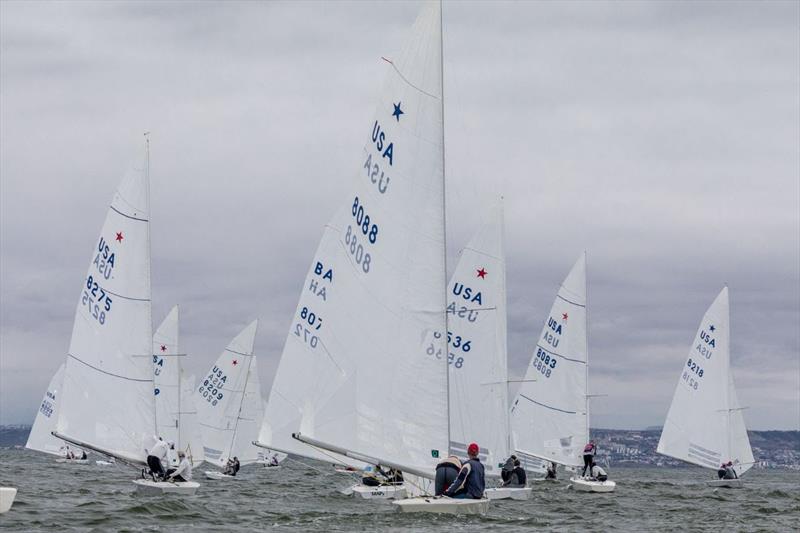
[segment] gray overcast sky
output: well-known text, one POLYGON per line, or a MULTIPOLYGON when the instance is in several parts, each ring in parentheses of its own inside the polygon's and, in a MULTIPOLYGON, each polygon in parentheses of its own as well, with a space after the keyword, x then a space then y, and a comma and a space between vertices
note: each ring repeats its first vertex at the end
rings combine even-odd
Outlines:
MULTIPOLYGON (((634 428, 661 424, 700 319, 725 281, 731 288, 733 365, 747 424, 754 429, 798 429, 800 417, 800 2, 446 2, 444 6, 446 139, 450 264, 498 193, 506 196, 510 369, 521 376, 561 279, 584 248, 589 256, 591 390, 609 395, 594 402, 592 426, 634 428)), ((360 167, 361 150, 385 69, 379 57, 397 53, 419 9, 418 2, 5 2, 0 2, 0 235, 2 243, 0 321, 0 423, 31 423, 49 378, 65 358, 81 281, 116 184, 142 144, 142 131, 152 131, 151 151, 154 321, 157 325, 174 303, 182 304, 181 339, 195 374, 204 372, 231 338, 254 317, 262 319, 256 347, 266 397, 305 275, 325 225, 345 196, 360 167)))

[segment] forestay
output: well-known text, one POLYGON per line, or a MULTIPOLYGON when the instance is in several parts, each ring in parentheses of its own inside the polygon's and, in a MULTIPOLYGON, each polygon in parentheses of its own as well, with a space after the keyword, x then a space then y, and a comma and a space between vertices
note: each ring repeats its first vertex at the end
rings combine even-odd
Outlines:
POLYGON ((179 308, 176 304, 153 334, 153 363, 154 367, 156 418, 158 435, 168 441, 174 442, 177 450, 185 450, 195 463, 203 461, 203 451, 196 420, 196 412, 193 395, 194 389, 194 378, 188 379, 184 376, 182 361, 183 354, 179 350, 179 308))
POLYGON ((257 424, 263 414, 262 403, 256 363, 253 350, 258 321, 254 321, 233 339, 197 388, 197 409, 202 430, 205 460, 220 467, 224 466, 229 458, 236 456, 242 465, 257 461, 258 451, 252 444, 258 431, 257 424))
POLYGON ((427 352, 429 346, 444 353, 446 272, 445 268, 440 9, 437 2, 426 5, 413 27, 411 39, 397 60, 385 59, 386 78, 374 119, 364 126, 365 142, 361 165, 349 195, 326 228, 307 275, 270 394, 268 409, 259 440, 278 449, 330 460, 332 456, 313 451, 290 438, 294 432, 392 462, 433 472, 438 455, 448 452, 447 368, 442 360, 427 352))
MULTIPOLYGON (((25 446, 25 448, 63 457, 65 453, 64 441, 58 439, 51 434, 56 428, 58 418, 60 399, 62 393, 64 366, 63 363, 51 380, 44 395, 25 446)), ((80 456, 81 450, 75 447, 74 452, 80 456)))
POLYGON ((539 337, 531 361, 512 407, 511 419, 515 449, 530 455, 568 466, 581 466, 580 456, 582 449, 588 438, 587 406, 587 369, 586 256, 582 254, 562 284, 539 337))
POLYGON ((58 434, 80 441, 129 461, 142 462, 155 430, 152 353, 149 211, 149 187, 146 164, 130 170, 115 194, 98 239, 93 246, 87 274, 81 284, 73 330, 64 375, 64 382, 57 428, 58 434))
MULTIPOLYGON (((463 250, 451 280, 448 292, 448 340, 449 344, 451 452, 466 458, 468 443, 475 441, 480 445, 480 458, 489 474, 500 472, 498 466, 508 455, 509 428, 506 335, 506 307, 505 262, 502 207, 499 203, 491 212, 486 222, 463 250)), ((427 351, 433 353, 434 348, 431 344, 427 351)), ((436 352, 435 357, 442 358, 441 352, 436 352)))
POLYGON ((657 449, 658 453, 676 458, 700 466, 716 470, 722 462, 732 461, 740 475, 750 469, 754 461, 741 410, 736 394, 730 364, 730 319, 728 289, 724 287, 702 319, 679 379, 657 449))

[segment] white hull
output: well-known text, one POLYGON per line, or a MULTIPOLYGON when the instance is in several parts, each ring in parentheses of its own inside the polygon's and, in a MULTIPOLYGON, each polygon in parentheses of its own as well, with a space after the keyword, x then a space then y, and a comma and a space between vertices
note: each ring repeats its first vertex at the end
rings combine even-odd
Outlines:
POLYGON ((393 501, 392 504, 396 506, 403 512, 421 512, 447 514, 462 515, 483 515, 488 511, 489 505, 489 499, 457 499, 445 497, 434 498, 432 497, 419 497, 393 501))
POLYGON ((485 496, 490 500, 500 500, 504 499, 523 500, 529 500, 532 490, 531 488, 523 487, 513 488, 515 487, 499 487, 496 488, 485 489, 485 496))
POLYGON ((235 479, 235 476, 228 475, 218 471, 205 471, 204 473, 207 479, 218 480, 230 480, 235 479))
POLYGON ((18 489, 11 487, 0 487, 0 514, 7 513, 5 512, 9 511, 14 501, 18 489))
POLYGON ((401 499, 406 497, 406 488, 402 485, 374 486, 367 486, 360 484, 356 484, 351 488, 353 496, 356 498, 367 499, 401 499))
POLYGON ((717 488, 743 488, 744 484, 741 478, 736 479, 724 479, 710 480, 706 482, 707 486, 717 488))
POLYGON ((339 468, 335 468, 335 472, 345 474, 360 474, 363 472, 360 470, 353 469, 339 468))
POLYGON ((115 466, 115 463, 107 461, 101 460, 100 460, 95 461, 95 462, 97 466, 115 466))
POLYGON ((603 482, 599 481, 594 481, 577 477, 570 478, 571 487, 575 490, 585 492, 607 493, 615 491, 616 486, 616 482, 608 480, 603 482))
POLYGON ((58 458, 60 459, 56 459, 56 463, 75 464, 83 465, 87 465, 91 462, 87 459, 76 459, 58 458))
POLYGON ((137 487, 137 492, 141 494, 154 495, 171 494, 194 495, 199 487, 199 483, 193 481, 183 482, 157 482, 146 479, 137 479, 132 481, 137 487))

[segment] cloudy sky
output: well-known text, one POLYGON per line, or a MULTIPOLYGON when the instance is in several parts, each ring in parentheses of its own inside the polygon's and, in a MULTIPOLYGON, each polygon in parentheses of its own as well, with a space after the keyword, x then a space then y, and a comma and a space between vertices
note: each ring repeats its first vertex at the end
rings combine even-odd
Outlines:
MULTIPOLYGON (((733 366, 748 425, 754 429, 798 429, 800 417, 800 3, 788 2, 446 2, 444 7, 446 137, 450 267, 496 194, 506 196, 510 369, 521 376, 559 284, 580 252, 589 250, 591 390, 608 396, 593 402, 593 427, 639 428, 662 423, 699 320, 725 282, 731 287, 733 366)), ((372 117, 385 66, 379 58, 397 53, 420 5, 416 2, 4 2, 0 3, 0 216, 1 228, 0 423, 30 423, 49 379, 65 358, 80 284, 116 184, 142 145, 142 131, 151 131, 154 320, 158 323, 174 303, 182 304, 182 340, 192 372, 203 373, 231 338, 253 318, 261 319, 256 349, 267 394, 306 272, 325 224, 345 196, 360 167, 364 129, 372 117)))

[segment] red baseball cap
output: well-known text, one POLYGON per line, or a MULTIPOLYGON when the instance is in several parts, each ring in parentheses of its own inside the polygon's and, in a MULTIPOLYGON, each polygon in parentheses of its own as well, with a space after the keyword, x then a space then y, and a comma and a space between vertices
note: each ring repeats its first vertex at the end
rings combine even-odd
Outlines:
POLYGON ((467 447, 468 454, 473 455, 477 455, 479 452, 479 448, 478 444, 473 442, 469 444, 468 449, 467 447))

